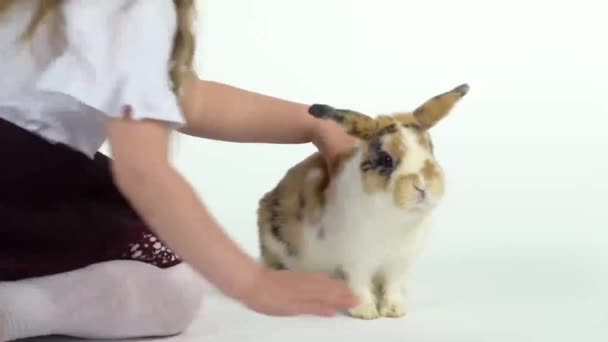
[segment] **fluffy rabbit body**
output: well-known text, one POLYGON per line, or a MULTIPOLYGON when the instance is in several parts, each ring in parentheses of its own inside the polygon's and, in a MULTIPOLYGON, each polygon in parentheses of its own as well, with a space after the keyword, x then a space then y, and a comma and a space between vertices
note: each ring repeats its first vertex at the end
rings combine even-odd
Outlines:
POLYGON ((381 317, 401 317, 407 313, 407 283, 414 259, 421 249, 429 226, 429 217, 444 195, 444 178, 442 169, 435 158, 429 130, 445 117, 469 89, 466 84, 431 98, 412 112, 395 113, 374 118, 349 110, 336 109, 326 105, 312 105, 309 111, 311 115, 338 123, 351 135, 358 139, 358 143, 351 153, 343 157, 336 175, 330 183, 323 157, 318 152, 291 168, 280 182, 260 200, 258 212, 259 239, 263 263, 270 267, 297 271, 326 272, 343 278, 362 301, 359 306, 349 310, 350 316, 365 319, 375 319, 381 317))

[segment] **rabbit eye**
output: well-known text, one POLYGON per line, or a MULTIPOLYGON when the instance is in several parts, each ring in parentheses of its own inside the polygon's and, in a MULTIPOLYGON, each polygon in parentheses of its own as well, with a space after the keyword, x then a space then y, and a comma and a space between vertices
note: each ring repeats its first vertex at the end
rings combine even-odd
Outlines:
POLYGON ((380 167, 388 169, 392 169, 394 164, 393 159, 389 154, 383 151, 379 151, 381 152, 378 152, 376 164, 380 167))

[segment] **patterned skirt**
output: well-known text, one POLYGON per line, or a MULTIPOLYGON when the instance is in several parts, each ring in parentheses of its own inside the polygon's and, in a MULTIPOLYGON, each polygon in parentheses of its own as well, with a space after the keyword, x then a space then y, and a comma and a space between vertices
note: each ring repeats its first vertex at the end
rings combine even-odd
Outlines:
POLYGON ((111 160, 100 152, 92 159, 64 145, 51 143, 0 118, 0 281, 13 280, 49 275, 74 270, 96 263, 113 260, 134 260, 165 268, 178 264, 182 261, 148 228, 115 186, 111 172, 111 160))

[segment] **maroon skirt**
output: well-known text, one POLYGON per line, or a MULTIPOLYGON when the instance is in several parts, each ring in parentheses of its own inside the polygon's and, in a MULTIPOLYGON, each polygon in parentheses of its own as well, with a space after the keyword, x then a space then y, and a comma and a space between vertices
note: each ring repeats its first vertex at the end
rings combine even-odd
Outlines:
POLYGON ((53 144, 0 118, 0 281, 15 280, 59 273, 74 270, 96 263, 113 260, 136 260, 164 268, 176 265, 182 262, 143 222, 114 184, 111 172, 111 160, 99 152, 93 160, 63 144, 53 144))

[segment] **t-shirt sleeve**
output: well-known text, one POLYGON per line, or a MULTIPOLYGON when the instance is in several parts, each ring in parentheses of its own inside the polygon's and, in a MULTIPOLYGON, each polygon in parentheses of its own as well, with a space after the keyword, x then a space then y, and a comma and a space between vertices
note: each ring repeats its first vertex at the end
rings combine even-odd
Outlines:
POLYGON ((185 122, 178 104, 177 98, 170 86, 169 66, 176 24, 176 12, 172 1, 160 0, 107 0, 101 1, 79 0, 69 0, 63 2, 60 9, 64 22, 65 49, 46 68, 37 82, 38 89, 68 95, 108 116, 115 117, 122 116, 127 105, 131 109, 130 118, 135 119, 153 119, 167 122, 175 126, 182 126, 185 122))

